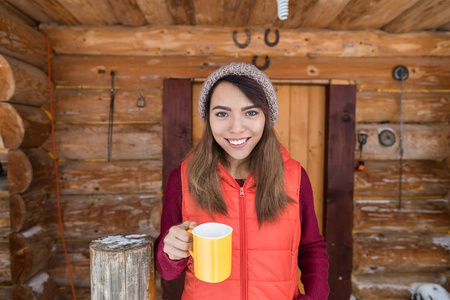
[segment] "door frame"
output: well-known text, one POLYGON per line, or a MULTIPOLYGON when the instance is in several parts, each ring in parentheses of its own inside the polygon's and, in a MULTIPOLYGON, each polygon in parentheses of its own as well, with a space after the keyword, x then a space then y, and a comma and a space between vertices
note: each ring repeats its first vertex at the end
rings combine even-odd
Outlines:
MULTIPOLYGON (((354 175, 355 123, 356 97, 356 85, 346 83, 342 84, 334 84, 332 80, 326 84, 325 168, 324 173, 324 232, 330 264, 328 281, 330 286, 330 299, 349 299, 351 294, 351 280, 353 249, 352 229, 353 225, 353 197, 354 175)), ((163 89, 163 191, 165 190, 167 179, 171 171, 180 164, 191 148, 192 116, 192 79, 165 79, 163 89)), ((184 284, 184 273, 176 279, 171 281, 162 280, 163 294, 163 299, 180 299, 184 284)))

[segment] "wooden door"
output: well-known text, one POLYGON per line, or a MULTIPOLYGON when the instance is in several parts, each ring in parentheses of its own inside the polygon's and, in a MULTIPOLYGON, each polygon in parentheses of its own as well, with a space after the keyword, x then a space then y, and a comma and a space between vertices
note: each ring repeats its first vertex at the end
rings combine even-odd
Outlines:
MULTIPOLYGON (((278 121, 275 126, 276 131, 280 142, 289 152, 292 158, 300 162, 307 172, 309 176, 313 189, 316 213, 321 233, 323 232, 323 186, 325 143, 325 86, 311 85, 285 84, 275 84, 274 87, 278 98, 279 114, 278 121)), ((198 111, 198 100, 201 87, 201 83, 194 83, 192 90, 192 145, 195 145, 201 137, 203 131, 204 125, 199 116, 198 111)))

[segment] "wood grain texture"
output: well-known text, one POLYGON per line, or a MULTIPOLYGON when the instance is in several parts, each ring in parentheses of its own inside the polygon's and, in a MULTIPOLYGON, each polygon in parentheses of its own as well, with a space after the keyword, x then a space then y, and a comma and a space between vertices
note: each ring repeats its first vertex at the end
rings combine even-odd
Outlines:
MULTIPOLYGON (((427 160, 421 161, 409 160, 403 162, 402 189, 402 197, 419 197, 423 198, 432 197, 445 197, 450 187, 450 171, 448 165, 444 162, 427 160)), ((383 197, 390 197, 397 198, 399 193, 399 161, 366 161, 364 171, 360 172, 355 172, 355 182, 354 193, 355 199, 363 199, 383 197)))
POLYGON ((20 10, 10 4, 6 1, 0 1, 0 6, 4 14, 19 20, 27 25, 31 27, 37 27, 38 23, 37 22, 26 15, 20 10))
MULTIPOLYGON (((60 202, 65 237, 69 239, 76 239, 81 237, 84 239, 95 239, 107 235, 136 233, 137 234, 147 234, 155 238, 159 235, 160 227, 160 219, 162 208, 162 196, 159 194, 153 194, 147 193, 145 194, 85 195, 80 195, 62 196, 60 202)), ((41 224, 53 238, 57 239, 61 238, 60 230, 58 225, 57 204, 56 198, 49 198, 45 205, 45 218, 41 224)))
POLYGON ((165 0, 136 0, 136 2, 144 16, 148 24, 152 24, 165 25, 173 24, 173 19, 169 11, 165 0))
POLYGON ((247 24, 254 6, 255 0, 243 0, 239 1, 235 0, 224 0, 224 26, 230 26, 241 27, 247 24))
POLYGON ((20 284, 24 282, 44 268, 47 264, 48 259, 51 257, 54 241, 42 228, 34 226, 24 231, 16 233, 12 233, 9 238, 10 242, 11 256, 11 275, 13 283, 20 284))
POLYGON ((336 0, 332 1, 324 0, 318 0, 311 9, 307 15, 306 15, 302 24, 302 28, 326 28, 341 12, 351 0, 336 0))
POLYGON ((10 208, 9 193, 7 192, 0 191, 0 239, 7 239, 10 233, 11 233, 10 218, 10 208))
POLYGON ((169 0, 165 2, 173 20, 173 24, 182 25, 195 25, 195 20, 194 5, 192 0, 169 0))
MULTIPOLYGON (((265 30, 260 28, 251 28, 251 41, 248 47, 241 49, 235 46, 232 36, 233 32, 237 30, 237 40, 242 43, 247 39, 242 29, 229 27, 183 26, 155 26, 147 27, 103 26, 99 27, 87 26, 51 26, 41 25, 40 27, 49 37, 52 46, 57 54, 85 54, 98 55, 177 56, 181 55, 192 56, 237 56, 251 57, 255 55, 275 57, 285 56, 312 57, 376 57, 399 56, 449 56, 449 33, 439 32, 418 32, 399 34, 392 34, 381 31, 347 31, 279 29, 280 39, 278 44, 274 47, 267 47, 264 40, 265 30)), ((273 40, 273 31, 269 38, 273 40)))
POLYGON ((61 192, 62 195, 77 194, 109 194, 132 193, 152 193, 161 192, 162 178, 161 174, 162 168, 162 162, 154 160, 132 160, 128 161, 60 161, 58 164, 59 168, 61 192))
POLYGON ((111 5, 113 12, 120 24, 130 26, 141 26, 147 24, 146 20, 138 5, 136 0, 114 0, 111 5))
POLYGON ((449 199, 441 198, 435 199, 403 199, 401 209, 399 209, 398 203, 398 199, 383 199, 361 200, 355 200, 354 211, 354 231, 378 231, 382 232, 397 231, 432 232, 441 231, 446 231, 450 226, 450 208, 449 199))
MULTIPOLYGON (((315 5, 316 0, 307 0, 303 1, 291 1, 289 4, 289 12, 287 20, 281 20, 277 18, 274 24, 276 28, 277 27, 286 28, 300 28, 302 23, 304 22, 306 17, 315 5)), ((272 12, 275 14, 276 11, 272 12)))
MULTIPOLYGON (((57 124, 55 127, 56 147, 56 151, 58 159, 82 160, 83 159, 108 159, 108 125, 104 124, 57 124)), ((114 124, 113 131, 111 154, 111 160, 137 160, 158 159, 162 159, 162 126, 159 124, 119 124, 114 124)), ((48 151, 52 153, 52 142, 51 137, 41 146, 48 151)))
POLYGON ((35 191, 22 194, 14 194, 9 197, 10 201, 11 211, 10 215, 11 231, 21 231, 26 229, 37 223, 40 223, 43 219, 44 206, 48 196, 40 191, 35 191))
POLYGON ((23 12, 28 16, 40 23, 50 23, 62 25, 76 25, 81 24, 59 1, 55 0, 7 0, 18 9, 23 12))
POLYGON ((10 253, 10 249, 9 240, 7 239, 2 239, 0 242, 0 282, 2 286, 12 286, 11 275, 10 253))
POLYGON ((216 0, 213 5, 209 0, 193 0, 195 15, 195 24, 198 25, 212 26, 216 25, 223 25, 224 15, 224 0, 216 0))
MULTIPOLYGON (((61 88, 54 91, 53 107, 55 123, 97 123, 102 122, 107 125, 109 118, 110 94, 110 90, 103 89, 69 89, 61 88)), ((142 90, 118 90, 115 92, 114 113, 114 120, 117 125, 122 122, 135 123, 162 123, 162 89, 142 90), (145 107, 137 107, 136 103, 140 96, 144 97, 145 107)), ((43 107, 50 112, 50 104, 46 103, 43 107)))
POLYGON ((58 300, 58 288, 56 284, 50 276, 45 272, 39 272, 25 282, 21 284, 15 284, 13 287, 13 299, 22 300, 58 300))
MULTIPOLYGON (((34 28, 29 25, 24 23, 16 17, 10 14, 3 7, 0 13, 0 36, 2 36, 0 47, 0 53, 13 57, 42 69, 46 64, 47 61, 46 56, 46 45, 45 40, 42 34, 34 28)), ((7 5, 6 3, 1 5, 7 5)))
POLYGON ((277 2, 275 1, 256 0, 253 5, 249 19, 246 25, 250 26, 269 27, 273 25, 277 18, 277 2))
MULTIPOLYGON (((450 71, 450 58, 318 58, 311 59, 303 57, 273 57, 271 61, 272 67, 266 70, 268 77, 282 79, 304 78, 319 79, 336 79, 355 80, 360 91, 376 91, 380 89, 400 89, 400 83, 392 78, 392 71, 394 67, 400 64, 407 66, 411 75, 405 84, 406 91, 424 89, 428 91, 450 89, 450 82, 447 75, 450 71)), ((251 63, 250 58, 219 57, 161 57, 157 58, 104 56, 73 56, 59 55, 52 60, 53 80, 55 84, 87 87, 100 86, 104 88, 109 88, 110 84, 109 70, 117 70, 116 88, 158 88, 162 86, 164 78, 179 78, 206 77, 214 70, 223 65, 236 61, 251 63), (154 75, 148 77, 149 73, 154 75)))
MULTIPOLYGON (((447 122, 450 118, 450 97, 449 93, 426 93, 408 92, 404 94, 404 122, 447 122)), ((357 92, 356 122, 381 122, 400 123, 400 104, 401 94, 398 92, 393 93, 383 92, 357 92)))
POLYGON ((113 11, 111 2, 108 0, 78 0, 74 1, 70 0, 58 0, 59 3, 67 10, 71 12, 71 13, 79 23, 86 25, 108 25, 117 24, 118 22, 113 11))

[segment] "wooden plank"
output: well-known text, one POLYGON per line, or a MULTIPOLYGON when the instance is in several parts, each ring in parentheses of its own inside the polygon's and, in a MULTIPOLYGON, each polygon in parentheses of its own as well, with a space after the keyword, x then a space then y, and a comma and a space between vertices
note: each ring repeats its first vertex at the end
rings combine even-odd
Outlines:
POLYGON ((407 233, 403 232, 395 233, 379 232, 381 233, 359 233, 354 235, 354 247, 353 270, 353 274, 366 274, 395 272, 424 273, 428 272, 443 273, 447 270, 450 259, 450 252, 448 251, 449 235, 445 233, 440 234, 427 232, 419 233, 407 233))
POLYGON ((6 1, 0 1, 0 6, 2 11, 7 15, 15 18, 20 20, 23 23, 31 27, 37 27, 38 23, 34 20, 26 15, 20 10, 16 8, 10 4, 6 1))
POLYGON ((289 152, 290 146, 290 121, 288 117, 290 109, 290 85, 274 85, 274 87, 278 101, 278 106, 279 116, 287 116, 285 117, 279 118, 277 122, 274 127, 277 134, 278 139, 282 146, 284 146, 289 152))
POLYGON ((115 0, 111 6, 113 10, 114 14, 119 21, 120 24, 130 26, 141 26, 147 24, 146 20, 143 14, 139 8, 136 0, 115 0))
MULTIPOLYGON (((53 80, 57 85, 68 86, 98 87, 109 88, 111 79, 109 75, 110 70, 116 70, 117 78, 115 85, 118 89, 125 88, 159 88, 163 83, 163 78, 181 78, 206 77, 214 70, 223 65, 236 61, 251 63, 250 58, 221 57, 161 57, 157 59, 142 57, 96 56, 72 56, 58 55, 52 60, 53 80)), ((446 74, 450 71, 450 58, 444 58, 329 58, 281 57, 273 57, 271 61, 271 66, 266 71, 269 77, 283 79, 303 78, 326 79, 332 78, 350 80, 354 79, 360 91, 376 91, 380 89, 393 89, 400 90, 400 82, 392 78, 392 71, 395 66, 401 64, 407 66, 411 73, 416 74, 408 79, 405 84, 406 91, 424 89, 428 91, 450 89, 450 82, 446 74)))
POLYGON ((192 86, 192 146, 195 146, 197 144, 201 137, 205 126, 203 122, 200 117, 198 110, 198 101, 202 84, 198 83, 194 83, 192 86))
POLYGON ((224 26, 230 26, 239 27, 247 25, 249 19, 252 11, 255 0, 242 0, 238 1, 234 0, 224 0, 224 26))
MULTIPOLYGON (((56 151, 58 159, 70 159, 74 160, 93 159, 108 159, 108 125, 104 124, 79 124, 75 125, 67 124, 57 124, 55 127, 55 133, 56 151)), ((113 126, 112 148, 111 153, 111 160, 129 160, 162 159, 162 126, 159 124, 119 124, 113 126)), ((49 152, 52 152, 52 139, 50 138, 41 146, 49 152)))
POLYGON ((163 183, 163 192, 165 189, 165 185, 170 172, 182 162, 191 148, 192 121, 191 110, 192 85, 190 80, 165 79, 164 81, 163 104, 163 173, 162 177, 163 183))
POLYGON ((341 12, 351 0, 333 0, 335 1, 318 0, 311 9, 307 15, 306 15, 302 24, 302 28, 326 28, 341 12))
MULTIPOLYGON (((299 28, 304 21, 306 16, 307 16, 314 6, 316 0, 307 0, 303 1, 291 1, 289 4, 288 20, 281 20, 277 18, 274 24, 275 27, 288 28, 299 28)), ((276 11, 272 12, 275 13, 276 11)))
POLYGON ((384 199, 362 200, 356 200, 354 208, 354 229, 356 232, 363 231, 381 231, 385 232, 390 231, 416 231, 427 232, 446 231, 450 226, 450 212, 449 199, 441 198, 439 199, 403 199, 401 210, 398 206, 398 199, 384 199))
MULTIPOLYGON (((56 123, 102 123, 107 124, 109 119, 110 97, 110 90, 94 89, 90 90, 86 89, 67 89, 61 88, 54 91, 53 107, 54 113, 54 118, 56 123)), ((142 90, 118 90, 115 92, 114 109, 114 122, 119 125, 121 122, 140 123, 162 123, 162 89, 144 89, 142 90), (137 107, 136 103, 140 96, 144 97, 145 107, 137 107)), ((46 103, 43 107, 50 112, 50 104, 46 103)))
POLYGON ((308 127, 308 165, 309 166, 308 175, 310 179, 313 191, 314 199, 314 206, 320 231, 323 235, 324 219, 324 203, 323 199, 324 191, 323 189, 325 153, 325 120, 326 102, 325 87, 321 86, 309 86, 308 89, 309 98, 308 117, 309 126, 308 127))
POLYGON ((223 25, 224 15, 224 5, 222 0, 215 1, 212 6, 210 0, 193 0, 195 16, 195 24, 201 26, 205 25, 206 26, 219 26, 223 25))
MULTIPOLYGON (((357 57, 428 56, 450 56, 448 45, 450 33, 446 32, 415 32, 399 34, 387 33, 379 30, 363 31, 346 31, 279 29, 280 39, 278 44, 274 47, 267 47, 264 40, 265 30, 258 28, 251 28, 251 41, 248 47, 241 49, 236 46, 231 35, 237 30, 237 40, 243 44, 247 38, 243 30, 231 27, 179 26, 148 26, 144 27, 106 26, 61 26, 41 25, 40 27, 49 37, 52 47, 57 54, 74 54, 136 56, 188 56, 217 56, 248 57, 269 55, 270 58, 283 56, 290 57, 357 57)), ((275 39, 273 30, 268 40, 275 39)))
MULTIPOLYGON (((422 160, 445 159, 450 158, 450 124, 404 124, 403 135, 403 146, 404 150, 403 159, 412 160, 422 160)), ((400 124, 358 124, 356 127, 356 135, 360 132, 364 132, 368 135, 367 142, 363 147, 362 156, 363 160, 396 160, 400 159, 400 124), (379 140, 379 135, 384 129, 394 133, 395 137, 395 141, 394 145, 387 147, 382 145, 379 140)), ((359 148, 359 144, 355 142, 355 157, 359 158, 360 154, 359 148)))
POLYGON ((247 23, 247 26, 253 26, 268 27, 272 26, 275 22, 277 18, 277 2, 275 1, 255 0, 253 6, 250 17, 247 23))
POLYGON ((424 273, 409 273, 404 272, 400 273, 390 273, 367 275, 356 275, 353 277, 352 292, 356 299, 373 300, 386 299, 390 300, 399 299, 410 299, 412 293, 419 284, 428 283, 432 283, 442 285, 446 282, 446 278, 444 274, 440 274, 428 272, 424 273))
POLYGON ((433 29, 441 26, 447 23, 450 18, 450 7, 447 1, 443 0, 431 0, 427 1, 419 1, 413 6, 391 22, 382 28, 389 32, 405 32, 421 30, 433 29))
POLYGON ((2 36, 4 36, 0 45, 0 53, 4 54, 28 63, 42 69, 47 63, 46 55, 47 55, 45 39, 41 33, 35 29, 24 23, 19 19, 11 15, 9 15, 2 9, 0 12, 0 32, 2 36))
MULTIPOLYGON (((161 192, 161 186, 162 180, 161 176, 162 162, 153 160, 136 160, 132 161, 60 161, 58 164, 59 168, 61 195, 80 194, 109 194, 132 193, 154 193, 161 192)), ((49 191, 54 192, 54 190, 49 191)))
POLYGON ((445 31, 450 31, 450 22, 447 23, 438 28, 438 30, 445 31))
POLYGON ((291 134, 290 139, 290 154, 292 158, 300 162, 303 168, 307 171, 309 170, 308 159, 308 151, 309 113, 309 90, 307 86, 297 85, 291 85, 291 93, 290 97, 291 101, 290 120, 290 131, 296 134, 291 134))
MULTIPOLYGON (((418 197, 422 198, 433 197, 445 197, 450 187, 450 170, 445 162, 427 160, 423 161, 414 161, 411 160, 403 162, 402 182, 402 197, 418 197)), ((366 199, 382 197, 388 197, 397 198, 399 193, 398 187, 399 175, 399 161, 366 161, 364 171, 354 173, 355 181, 354 193, 355 199, 366 199)))
POLYGON ((192 0, 170 0, 166 1, 168 10, 172 16, 173 24, 182 25, 195 25, 195 19, 194 6, 192 0))
POLYGON ((8 239, 4 239, 0 240, 0 284, 3 286, 11 285, 12 287, 11 276, 10 254, 10 247, 8 239))
POLYGON ((334 299, 349 299, 351 292, 352 253, 353 201, 354 141, 356 94, 356 87, 352 85, 332 85, 327 88, 326 143, 324 193, 326 209, 325 230, 325 237, 327 241, 330 266, 329 273, 330 297, 334 299))
POLYGON ((0 101, 6 101, 36 106, 41 106, 44 102, 48 100, 49 94, 48 78, 46 74, 38 68, 10 57, 0 55, 0 71, 2 75, 0 82, 0 101))
POLYGON ((51 21, 50 17, 44 12, 42 10, 39 5, 34 2, 36 1, 26 0, 5 0, 8 2, 17 9, 23 13, 31 18, 31 19, 39 21, 39 23, 50 23, 51 21))
POLYGON ((148 24, 168 25, 173 24, 173 20, 171 15, 166 4, 166 0, 136 0, 136 2, 144 16, 148 24))
MULTIPOLYGON (((70 286, 68 287, 59 287, 58 293, 59 299, 60 300, 73 300, 73 296, 72 291, 70 286)), ((76 287, 76 294, 77 300, 91 300, 91 292, 90 288, 84 288, 76 287)), ((159 299, 161 298, 157 298, 155 299, 159 299)))
POLYGON ((11 230, 16 232, 24 230, 36 224, 41 222, 43 218, 44 206, 48 196, 41 191, 35 191, 23 194, 13 194, 9 196, 10 204, 10 226, 11 230))
POLYGON ((34 1, 26 0, 15 0, 13 1, 9 0, 12 4, 40 23, 50 23, 62 25, 76 25, 80 24, 69 11, 56 0, 32 0, 34 1))
POLYGON ((86 25, 110 25, 117 24, 118 21, 114 14, 110 1, 104 0, 80 0, 76 1, 68 0, 58 0, 59 3, 72 14, 79 23, 86 25))
MULTIPOLYGON (((450 118, 450 97, 449 93, 420 93, 408 92, 404 94, 404 122, 447 122, 450 118)), ((399 92, 392 93, 384 92, 358 92, 357 97, 356 122, 383 122, 398 123, 400 120, 400 102, 401 96, 399 92)))
POLYGON ((419 0, 378 1, 369 2, 364 0, 353 0, 348 4, 335 20, 329 24, 328 28, 336 30, 343 30, 366 29, 381 28, 417 3, 419 0))
MULTIPOLYGON (((162 195, 153 193, 148 193, 144 194, 125 194, 93 195, 81 195, 61 196, 60 203, 65 239, 70 239, 95 239, 103 236, 121 234, 148 234, 155 238, 159 235, 160 227, 160 219, 162 207, 162 195), (89 210, 85 209, 89 206, 89 210)), ((47 200, 45 207, 45 218, 41 224, 54 239, 61 239, 60 229, 58 224, 57 201, 55 197, 47 200)))

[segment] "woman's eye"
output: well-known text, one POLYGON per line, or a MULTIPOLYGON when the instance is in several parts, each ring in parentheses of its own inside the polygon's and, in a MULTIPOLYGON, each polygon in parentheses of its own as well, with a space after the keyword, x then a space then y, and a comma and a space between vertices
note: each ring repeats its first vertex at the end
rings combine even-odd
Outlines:
POLYGON ((220 117, 225 117, 229 115, 225 112, 219 112, 215 114, 217 115, 215 116, 220 117))
POLYGON ((247 113, 246 111, 246 116, 255 116, 259 113, 256 111, 248 111, 247 113))

